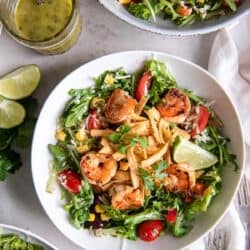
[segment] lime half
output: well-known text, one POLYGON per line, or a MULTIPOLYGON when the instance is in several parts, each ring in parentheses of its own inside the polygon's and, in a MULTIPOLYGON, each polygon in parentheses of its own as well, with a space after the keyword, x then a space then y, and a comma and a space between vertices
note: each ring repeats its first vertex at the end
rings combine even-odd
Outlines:
POLYGON ((207 168, 213 165, 218 161, 217 157, 213 154, 203 149, 190 141, 183 138, 177 137, 173 150, 173 157, 174 161, 178 163, 185 162, 189 163, 191 167, 195 170, 207 168))
POLYGON ((0 128, 8 129, 16 126, 22 123, 25 117, 25 111, 24 107, 20 104, 14 101, 8 100, 1 97, 0 98, 0 128))
POLYGON ((40 81, 41 75, 39 68, 37 65, 27 65, 22 67, 21 67, 9 73, 0 79, 0 95, 9 99, 18 100, 26 97, 32 94, 33 92, 37 87, 40 81))

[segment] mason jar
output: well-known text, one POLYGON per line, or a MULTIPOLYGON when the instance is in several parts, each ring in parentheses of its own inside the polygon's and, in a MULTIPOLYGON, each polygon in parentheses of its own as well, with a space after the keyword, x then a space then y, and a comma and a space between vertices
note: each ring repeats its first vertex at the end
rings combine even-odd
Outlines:
MULTIPOLYGON (((48 36, 43 39, 42 34, 38 34, 43 30, 44 32, 44 27, 50 27, 49 22, 53 21, 51 26, 56 24, 56 20, 62 20, 56 15, 60 15, 61 12, 58 10, 53 12, 52 16, 49 16, 48 15, 48 19, 44 18, 41 21, 43 26, 39 27, 40 24, 38 22, 35 27, 34 24, 37 20, 34 21, 28 28, 32 29, 33 28, 36 35, 36 39, 30 35, 22 33, 22 30, 18 22, 18 17, 25 19, 24 15, 19 14, 21 6, 19 5, 23 4, 23 7, 28 4, 28 7, 37 4, 41 7, 38 8, 49 8, 49 3, 55 10, 56 6, 56 0, 0 0, 0 18, 5 28, 9 35, 19 43, 25 46, 35 50, 43 54, 60 54, 65 52, 71 48, 75 44, 79 37, 81 32, 82 26, 82 20, 80 14, 79 4, 79 0, 58 0, 60 5, 65 1, 66 2, 72 1, 72 9, 70 14, 65 25, 57 33, 50 37, 48 36), (54 18, 53 20, 49 20, 50 17, 54 18), (32 1, 32 5, 31 2, 27 3, 28 1, 32 1)), ((26 14, 28 15, 27 20, 26 26, 29 25, 28 22, 33 14, 35 19, 36 18, 34 10, 26 14)), ((28 11, 28 8, 22 8, 24 11, 28 11)), ((46 13, 46 9, 42 10, 46 13)))

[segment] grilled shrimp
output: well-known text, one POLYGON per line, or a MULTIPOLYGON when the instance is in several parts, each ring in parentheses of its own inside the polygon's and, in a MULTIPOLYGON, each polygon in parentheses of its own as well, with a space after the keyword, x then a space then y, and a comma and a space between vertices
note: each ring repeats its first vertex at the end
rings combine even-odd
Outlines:
POLYGON ((117 164, 115 160, 111 154, 106 154, 93 152, 89 152, 82 157, 80 164, 82 175, 87 179, 89 183, 100 186, 102 186, 107 183, 115 176, 117 169, 117 164))
POLYGON ((106 107, 105 112, 105 116, 108 121, 115 124, 120 123, 127 119, 128 116, 134 112, 137 101, 131 97, 125 92, 122 90, 118 88, 119 89, 115 89, 109 98, 106 107))
POLYGON ((188 164, 186 163, 179 163, 177 164, 172 164, 168 167, 166 171, 168 175, 168 176, 165 181, 165 185, 168 190, 178 192, 187 192, 192 188, 195 186, 195 171, 191 170, 188 164))
POLYGON ((140 189, 139 188, 135 189, 131 186, 127 185, 114 185, 111 192, 112 200, 111 198, 111 203, 114 208, 121 210, 126 210, 131 209, 138 208, 142 206, 144 202, 144 192, 140 189))
POLYGON ((161 115, 166 120, 170 122, 179 123, 183 123, 188 116, 190 112, 191 108, 191 104, 188 96, 180 90, 176 88, 172 88, 174 89, 170 89, 168 93, 162 98, 161 103, 157 104, 157 109, 161 115))

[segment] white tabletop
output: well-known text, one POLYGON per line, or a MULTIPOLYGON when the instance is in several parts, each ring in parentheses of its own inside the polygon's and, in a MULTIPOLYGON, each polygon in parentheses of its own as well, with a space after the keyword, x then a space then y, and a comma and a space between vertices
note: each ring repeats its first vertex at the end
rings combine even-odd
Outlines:
MULTIPOLYGON (((64 76, 79 66, 93 59, 113 52, 129 50, 153 50, 166 52, 183 57, 196 63, 206 68, 211 47, 215 33, 201 36, 199 35, 190 37, 178 38, 167 37, 142 31, 129 25, 118 19, 100 6, 97 0, 85 0, 81 2, 81 13, 83 17, 83 31, 77 44, 68 52, 62 55, 54 56, 46 56, 38 54, 29 49, 23 47, 12 40, 4 32, 0 38, 0 75, 5 73, 21 65, 34 63, 40 66, 42 73, 42 78, 40 86, 35 95, 38 99, 41 106, 49 93, 64 76)), ((9 177, 7 181, 0 183, 0 223, 10 224, 27 229, 43 237, 60 249, 64 250, 73 250, 80 249, 63 236, 50 221, 41 207, 34 190, 30 168, 30 151, 26 150, 22 152, 23 162, 23 166, 16 174, 9 177)))

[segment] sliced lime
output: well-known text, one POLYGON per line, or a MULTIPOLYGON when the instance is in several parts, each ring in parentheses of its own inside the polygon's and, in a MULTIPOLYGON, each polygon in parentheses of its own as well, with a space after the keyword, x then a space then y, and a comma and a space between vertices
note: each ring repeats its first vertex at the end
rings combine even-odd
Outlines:
POLYGON ((174 147, 173 152, 173 157, 174 161, 178 163, 183 162, 188 162, 193 169, 195 170, 207 168, 213 165, 218 161, 217 157, 213 154, 203 149, 199 146, 195 144, 190 141, 183 138, 177 137, 174 147))
POLYGON ((20 104, 14 101, 8 100, 0 96, 0 128, 8 129, 16 126, 22 123, 25 117, 25 111, 24 107, 20 104))
POLYGON ((37 65, 27 65, 22 67, 21 67, 9 73, 0 79, 0 95, 9 99, 18 100, 26 97, 32 94, 33 92, 37 87, 40 81, 41 75, 40 71, 37 65))

